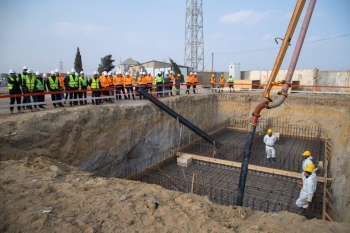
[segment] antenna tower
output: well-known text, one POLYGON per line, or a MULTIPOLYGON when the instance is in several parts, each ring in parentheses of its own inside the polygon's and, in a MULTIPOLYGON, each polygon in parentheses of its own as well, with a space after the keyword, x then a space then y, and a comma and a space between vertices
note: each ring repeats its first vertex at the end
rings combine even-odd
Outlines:
POLYGON ((203 29, 203 13, 202 0, 186 0, 186 5, 185 40, 185 66, 192 67, 195 72, 200 70, 204 70, 204 52, 203 29))
POLYGON ((61 59, 60 60, 60 72, 63 72, 63 63, 61 59))

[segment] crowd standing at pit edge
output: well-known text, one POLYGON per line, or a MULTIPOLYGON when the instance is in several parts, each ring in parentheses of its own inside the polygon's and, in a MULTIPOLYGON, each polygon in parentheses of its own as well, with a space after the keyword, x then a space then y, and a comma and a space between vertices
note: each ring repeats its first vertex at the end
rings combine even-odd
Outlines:
MULTIPOLYGON (((108 72, 104 71, 101 75, 96 71, 93 72, 93 76, 89 79, 85 76, 84 70, 78 73, 73 69, 63 78, 57 68, 48 74, 38 71, 34 72, 25 65, 22 72, 17 74, 15 70, 11 69, 7 80, 10 97, 10 113, 13 113, 14 109, 13 105, 17 102, 17 109, 20 114, 24 110, 37 111, 44 110, 45 92, 51 92, 51 99, 55 108, 62 107, 67 103, 71 106, 90 104, 87 101, 87 91, 89 86, 92 92, 92 105, 99 105, 105 102, 109 102, 114 103, 115 100, 120 100, 124 95, 124 99, 130 99, 131 97, 135 100, 135 95, 138 89, 145 90, 151 94, 156 93, 157 97, 162 97, 173 96, 173 88, 174 86, 176 95, 180 95, 180 85, 183 85, 181 74, 176 74, 171 70, 164 76, 164 72, 158 72, 155 77, 145 71, 141 71, 136 83, 128 71, 124 75, 120 72, 113 73, 112 71, 108 72), (22 97, 15 96, 19 94, 29 94, 22 97), (34 92, 36 95, 29 95, 34 92), (25 103, 26 105, 18 106, 25 103), (70 91, 65 93, 63 91, 70 91)), ((222 74, 219 79, 219 89, 216 88, 216 79, 214 73, 210 80, 212 92, 223 92, 224 84, 228 83, 230 92, 233 91, 234 78, 230 76, 227 82, 222 74)), ((185 79, 186 87, 185 94, 190 94, 190 87, 196 95, 196 87, 198 83, 198 78, 197 73, 191 72, 185 79)), ((138 97, 142 100, 142 94, 138 97)))

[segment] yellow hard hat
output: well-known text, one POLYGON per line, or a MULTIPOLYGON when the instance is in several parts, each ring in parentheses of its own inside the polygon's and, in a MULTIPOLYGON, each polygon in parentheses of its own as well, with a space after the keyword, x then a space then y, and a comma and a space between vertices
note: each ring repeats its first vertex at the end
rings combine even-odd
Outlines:
POLYGON ((267 133, 272 133, 272 129, 269 128, 267 131, 267 133))
POLYGON ((314 171, 315 167, 315 165, 313 164, 308 164, 305 169, 305 170, 303 171, 312 173, 314 171))
POLYGON ((223 75, 222 73, 221 77, 225 76, 223 75))
POLYGON ((303 154, 301 154, 305 157, 307 157, 311 156, 311 152, 307 150, 306 151, 305 150, 303 154))
POLYGON ((182 76, 180 75, 182 74, 177 74, 178 77, 182 76))
POLYGON ((212 73, 212 77, 215 77, 214 73, 213 75, 212 73))

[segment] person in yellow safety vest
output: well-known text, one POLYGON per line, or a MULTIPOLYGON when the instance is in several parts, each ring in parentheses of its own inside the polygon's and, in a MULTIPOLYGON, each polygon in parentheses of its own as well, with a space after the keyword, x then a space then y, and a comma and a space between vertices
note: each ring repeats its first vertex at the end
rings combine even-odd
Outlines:
POLYGON ((88 84, 90 86, 92 93, 92 105, 98 105, 102 102, 101 101, 100 99, 95 99, 100 97, 100 91, 97 91, 100 89, 101 85, 99 77, 99 75, 98 71, 94 71, 93 76, 90 80, 88 84))
MULTIPOLYGON (((107 89, 109 87, 108 80, 108 75, 107 71, 103 71, 102 74, 99 79, 100 79, 101 87, 103 89, 107 89)), ((109 96, 109 91, 107 90, 105 90, 100 93, 102 94, 100 95, 109 96)), ((101 103, 109 101, 108 100, 108 98, 103 98, 101 103)))
POLYGON ((163 72, 159 71, 158 72, 156 78, 155 76, 155 80, 157 87, 157 91, 156 89, 157 95, 157 97, 162 97, 163 95, 163 89, 164 79, 163 72))
POLYGON ((16 100, 17 104, 17 109, 20 114, 22 112, 20 104, 21 104, 21 98, 20 96, 16 96, 14 95, 21 94, 22 94, 22 81, 21 77, 17 76, 15 70, 11 69, 9 72, 9 76, 7 79, 9 94, 11 95, 10 100, 10 112, 12 115, 14 107, 12 106, 15 102, 16 100))
POLYGON ((190 73, 186 78, 186 86, 187 88, 185 93, 188 94, 190 93, 190 88, 193 82, 192 80, 193 78, 193 74, 191 71, 190 73))
POLYGON ((85 75, 84 71, 80 71, 79 84, 79 90, 83 91, 78 93, 78 94, 80 101, 80 105, 86 105, 88 104, 87 99, 87 94, 88 80, 86 76, 85 75), (86 100, 81 100, 84 98, 86 100))
POLYGON ((214 92, 214 89, 216 93, 216 79, 215 74, 212 74, 211 79, 210 77, 210 81, 212 92, 214 92))
MULTIPOLYGON (((141 71, 140 74, 139 78, 138 79, 138 87, 139 85, 138 89, 141 90, 145 90, 146 88, 147 82, 146 73, 145 71, 141 71)), ((139 93, 140 100, 142 99, 142 95, 143 94, 139 93)))
POLYGON ((229 86, 230 93, 232 88, 234 92, 235 91, 233 85, 235 80, 234 79, 232 76, 233 75, 230 75, 228 80, 227 81, 229 85, 229 86))
POLYGON ((73 92, 71 92, 69 93, 70 105, 70 107, 72 107, 74 103, 74 105, 78 105, 78 101, 76 100, 78 96, 78 92, 75 91, 78 90, 79 90, 79 78, 77 74, 76 75, 76 71, 73 67, 71 70, 71 73, 66 80, 68 89, 73 92), (72 101, 73 98, 76 101, 72 101))
MULTIPOLYGON (((28 94, 34 93, 36 81, 36 78, 34 74, 33 76, 33 71, 32 69, 28 69, 27 72, 27 76, 25 76, 25 79, 23 85, 24 88, 28 94)), ((32 98, 34 103, 37 102, 37 96, 28 96, 27 100, 27 104, 30 103, 31 103, 31 98, 32 98)), ((38 111, 37 105, 34 105, 34 110, 32 105, 27 105, 27 109, 29 109, 32 111, 38 111)))
MULTIPOLYGON (((55 73, 52 69, 51 74, 48 78, 47 82, 47 86, 50 92, 58 92, 59 90, 59 81, 57 77, 56 78, 55 73)), ((61 99, 61 93, 51 93, 51 97, 52 101, 60 101, 61 99)), ((62 103, 60 102, 53 102, 53 105, 56 109, 57 105, 60 107, 64 107, 62 103)))
POLYGON ((128 99, 125 93, 124 84, 125 86, 125 79, 122 74, 121 72, 117 72, 117 75, 115 77, 113 82, 115 87, 116 93, 116 100, 121 100, 121 92, 123 93, 124 97, 124 99, 128 99))
MULTIPOLYGON (((226 81, 223 74, 222 76, 221 74, 220 79, 221 80, 219 80, 221 92, 223 92, 224 85, 226 81)), ((220 90, 219 91, 220 93, 220 90)))
MULTIPOLYGON (((19 77, 22 83, 21 86, 21 90, 24 95, 25 93, 26 95, 27 91, 24 86, 25 79, 28 74, 27 73, 28 68, 29 67, 25 66, 24 65, 22 73, 18 74, 19 77)), ((23 96, 22 101, 23 104, 26 104, 27 102, 27 98, 28 100, 29 96, 23 96)), ((22 110, 26 110, 27 109, 26 106, 22 106, 22 110)))
POLYGON ((174 71, 170 70, 172 71, 168 70, 170 79, 169 92, 170 90, 171 97, 173 95, 172 90, 175 77, 174 76, 174 71))
POLYGON ((196 85, 198 82, 198 77, 196 72, 195 72, 192 78, 193 88, 193 93, 196 94, 196 85))
POLYGON ((180 86, 182 83, 182 81, 181 74, 177 74, 177 75, 175 79, 175 85, 176 91, 176 95, 180 95, 180 86))
POLYGON ((129 72, 126 72, 125 75, 126 75, 125 78, 124 87, 125 87, 128 94, 128 99, 130 99, 130 91, 132 94, 132 96, 135 101, 135 96, 133 91, 134 81, 133 77, 132 76, 131 77, 129 72))
POLYGON ((152 96, 152 88, 154 81, 154 79, 150 72, 146 75, 147 83, 147 89, 150 93, 152 96))
POLYGON ((37 102, 39 102, 38 106, 39 110, 44 110, 45 108, 43 104, 43 103, 45 100, 45 95, 44 93, 46 88, 45 87, 45 80, 44 80, 42 75, 40 71, 37 71, 35 75, 36 75, 36 82, 35 89, 35 93, 43 93, 42 95, 38 95, 37 98, 37 102))

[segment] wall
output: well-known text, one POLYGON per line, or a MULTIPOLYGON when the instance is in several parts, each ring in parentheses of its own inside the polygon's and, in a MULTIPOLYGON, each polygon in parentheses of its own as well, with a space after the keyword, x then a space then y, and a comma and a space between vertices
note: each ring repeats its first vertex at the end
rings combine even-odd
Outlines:
MULTIPOLYGON (((350 71, 323 71, 316 69, 307 69, 305 70, 295 70, 293 74, 292 81, 300 81, 300 85, 319 86, 350 86, 350 71)), ((268 70, 256 71, 242 71, 241 74, 242 79, 247 80, 260 80, 262 84, 266 84, 270 76, 272 71, 268 70)), ((315 91, 321 91, 325 92, 330 91, 346 92, 350 92, 350 88, 343 89, 335 88, 316 88, 315 91)), ((284 80, 287 74, 287 70, 280 70, 276 78, 276 81, 284 80)), ((300 90, 308 90, 308 88, 304 88, 300 90)))

